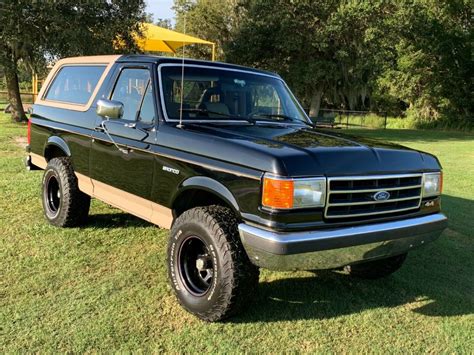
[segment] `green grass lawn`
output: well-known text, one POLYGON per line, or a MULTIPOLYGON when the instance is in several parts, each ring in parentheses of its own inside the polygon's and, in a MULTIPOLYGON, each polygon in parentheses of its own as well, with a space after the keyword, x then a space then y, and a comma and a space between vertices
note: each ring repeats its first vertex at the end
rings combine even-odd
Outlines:
POLYGON ((275 352, 285 351, 434 353, 474 352, 474 135, 448 132, 398 130, 357 130, 352 133, 399 143, 436 154, 443 164, 445 175, 443 207, 450 220, 450 227, 437 242, 412 252, 402 270, 384 280, 368 281, 353 279, 343 273, 323 272, 316 275, 308 272, 262 272, 259 291, 246 313, 221 324, 207 324, 186 313, 178 306, 167 283, 165 255, 168 232, 97 201, 92 204, 90 223, 85 228, 59 229, 48 225, 44 220, 39 196, 42 172, 26 172, 21 159, 25 154, 20 145, 27 126, 12 123, 2 113, 0 121, 0 352, 91 351, 124 351, 129 350, 191 352, 275 352))

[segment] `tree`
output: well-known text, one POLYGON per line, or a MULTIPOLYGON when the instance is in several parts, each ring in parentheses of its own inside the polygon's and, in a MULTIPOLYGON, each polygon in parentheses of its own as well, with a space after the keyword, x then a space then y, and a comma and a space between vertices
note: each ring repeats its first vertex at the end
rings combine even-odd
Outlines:
MULTIPOLYGON (((186 17, 186 33, 216 43, 217 49, 217 59, 224 59, 224 47, 234 40, 234 34, 238 28, 243 15, 242 8, 239 4, 241 0, 223 0, 219 1, 211 0, 174 0, 174 9, 176 13, 176 30, 184 32, 184 21, 186 17)), ((209 59, 211 54, 209 46, 195 45, 186 47, 187 55, 197 58, 209 59)))
MULTIPOLYGON (((173 27, 170 19, 168 19, 158 18, 155 22, 156 25, 160 27, 166 28, 171 30, 173 27)), ((153 22, 152 20, 151 22, 153 22)))
MULTIPOLYGON (((310 111, 311 115, 316 115, 322 103, 327 107, 373 109, 388 111, 394 114, 409 113, 422 120, 436 120, 447 118, 452 122, 472 122, 474 106, 474 67, 472 58, 474 39, 472 24, 472 0, 413 0, 373 2, 348 0, 273 0, 223 0, 218 2, 206 0, 174 0, 178 17, 177 28, 182 29, 184 15, 186 16, 188 32, 218 43, 220 59, 278 72, 284 77, 310 111)), ((208 54, 204 48, 191 48, 187 53, 197 57, 208 58, 208 54)))
POLYGON ((289 1, 281 0, 270 2, 263 0, 247 0, 244 5, 247 11, 233 42, 228 44, 226 58, 238 63, 255 66, 280 73, 306 104, 310 106, 310 115, 317 115, 322 100, 335 107, 352 108, 365 105, 368 94, 368 84, 376 73, 372 66, 371 53, 376 50, 366 40, 366 35, 384 8, 383 3, 375 4, 353 1, 333 1, 325 0, 309 1, 299 0, 289 1))
POLYGON ((409 112, 419 119, 431 121, 447 118, 454 124, 464 121, 472 121, 474 110, 474 80, 474 66, 472 57, 474 40, 474 34, 472 26, 472 2, 460 0, 445 1, 415 0, 395 3, 392 15, 384 21, 383 25, 388 31, 388 38, 391 54, 378 62, 383 69, 377 81, 377 89, 386 91, 389 95, 406 103, 409 112))
POLYGON ((114 40, 120 37, 122 45, 119 51, 135 51, 136 47, 132 34, 133 32, 140 33, 139 23, 143 20, 145 15, 144 11, 145 5, 143 0, 128 1, 124 0, 100 0, 89 2, 79 2, 71 0, 53 1, 3 0, 0 22, 0 66, 4 71, 9 99, 12 106, 12 115, 15 120, 26 120, 22 105, 18 83, 18 66, 20 61, 33 67, 49 58, 79 55, 105 54, 117 51, 114 47, 114 40))

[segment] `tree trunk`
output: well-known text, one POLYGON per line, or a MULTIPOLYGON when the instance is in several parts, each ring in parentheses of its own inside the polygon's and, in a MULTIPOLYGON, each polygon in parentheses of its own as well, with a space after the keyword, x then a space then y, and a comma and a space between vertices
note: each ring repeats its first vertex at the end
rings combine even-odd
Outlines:
POLYGON ((317 117, 319 112, 321 100, 323 92, 322 88, 317 88, 319 89, 316 89, 311 98, 309 116, 312 117, 317 117))
POLYGON ((11 60, 13 61, 4 66, 4 72, 6 80, 8 97, 11 105, 11 109, 12 117, 15 121, 19 122, 28 120, 24 111, 20 94, 18 78, 17 71, 17 64, 15 60, 11 60))

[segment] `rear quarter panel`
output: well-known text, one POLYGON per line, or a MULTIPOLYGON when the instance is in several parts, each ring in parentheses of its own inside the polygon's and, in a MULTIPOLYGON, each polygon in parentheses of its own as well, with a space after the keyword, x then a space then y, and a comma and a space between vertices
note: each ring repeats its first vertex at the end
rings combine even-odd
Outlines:
POLYGON ((68 147, 71 153, 71 160, 75 171, 87 175, 89 171, 89 155, 91 143, 91 135, 95 120, 95 113, 92 108, 85 112, 81 112, 39 105, 34 105, 32 117, 30 149, 32 153, 44 156, 46 147, 51 143, 47 141, 52 137, 58 137, 63 140, 68 147))

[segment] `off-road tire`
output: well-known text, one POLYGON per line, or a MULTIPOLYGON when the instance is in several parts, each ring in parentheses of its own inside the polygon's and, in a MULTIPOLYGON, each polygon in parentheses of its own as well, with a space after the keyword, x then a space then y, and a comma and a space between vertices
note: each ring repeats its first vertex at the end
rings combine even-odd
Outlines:
POLYGON ((88 216, 90 205, 90 196, 80 191, 78 186, 78 182, 69 158, 65 157, 52 158, 48 163, 43 176, 42 191, 42 201, 45 218, 53 225, 59 227, 72 227, 79 226, 85 223, 88 216), (56 188, 58 191, 57 198, 52 201, 50 196, 56 188))
POLYGON ((223 320, 241 311, 243 307, 248 307, 251 299, 255 294, 259 278, 259 269, 251 263, 241 243, 237 227, 238 223, 235 214, 228 208, 216 205, 204 207, 199 207, 188 210, 179 216, 172 227, 168 247, 168 270, 171 286, 180 304, 188 311, 203 320, 211 322, 223 320), (200 244, 199 239, 206 246, 210 256, 208 260, 212 265, 208 266, 213 276, 209 283, 207 291, 201 294, 193 293, 187 281, 183 265, 183 248, 191 238, 195 238, 200 244))
POLYGON ((393 273, 399 269, 403 264, 406 258, 407 253, 402 254, 387 258, 351 265, 345 267, 345 270, 349 272, 350 275, 360 278, 369 279, 376 279, 385 277, 393 273))

